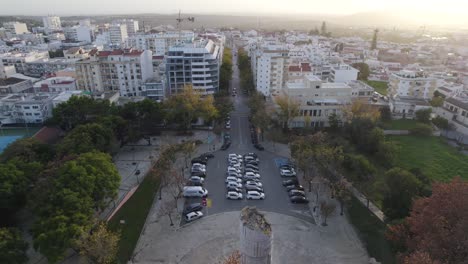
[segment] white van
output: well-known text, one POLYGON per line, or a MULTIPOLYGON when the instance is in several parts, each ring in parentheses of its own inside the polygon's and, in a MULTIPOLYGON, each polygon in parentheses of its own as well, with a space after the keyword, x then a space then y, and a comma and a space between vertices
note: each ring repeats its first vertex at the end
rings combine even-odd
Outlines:
POLYGON ((187 198, 190 197, 207 197, 208 195, 208 191, 204 188, 200 186, 185 186, 183 189, 183 196, 187 198))

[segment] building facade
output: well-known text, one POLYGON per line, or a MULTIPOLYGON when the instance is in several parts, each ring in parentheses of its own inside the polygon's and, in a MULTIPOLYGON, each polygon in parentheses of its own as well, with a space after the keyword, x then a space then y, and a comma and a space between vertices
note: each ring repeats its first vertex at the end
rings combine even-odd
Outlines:
POLYGON ((76 81, 74 78, 68 77, 53 77, 34 83, 33 87, 35 92, 59 92, 72 91, 76 90, 76 81))
POLYGON ((47 30, 54 31, 60 30, 62 29, 60 17, 56 16, 47 16, 42 18, 44 28, 47 30))
POLYGON ((15 22, 5 22, 7 23, 3 23, 3 27, 4 27, 7 34, 14 35, 18 35, 26 33, 30 33, 29 32, 25 23, 15 22))
POLYGON ((140 96, 144 96, 145 92, 145 82, 153 77, 152 53, 148 50, 142 51, 130 49, 126 50, 119 49, 111 51, 100 51, 94 50, 89 53, 90 57, 79 61, 76 64, 77 83, 78 89, 95 92, 112 91, 118 91, 120 95, 125 97, 140 96))
POLYGON ((437 79, 432 77, 426 77, 423 73, 411 71, 400 71, 400 72, 391 74, 389 80, 389 95, 392 97, 398 96, 403 97, 412 97, 420 99, 431 99, 433 96, 433 94, 437 87, 437 79))
POLYGON ((109 32, 108 30, 109 38, 109 43, 114 47, 121 47, 128 37, 127 27, 126 24, 113 24, 109 26, 109 32))
POLYGON ((91 43, 92 41, 92 32, 90 27, 86 26, 80 26, 65 27, 63 30, 66 40, 76 42, 82 42, 91 43))
POLYGON ((133 48, 141 50, 151 50, 154 56, 162 56, 166 55, 170 47, 187 43, 193 43, 194 39, 194 32, 160 32, 162 33, 150 34, 137 34, 129 37, 126 42, 126 48, 133 48))
POLYGON ((32 84, 31 80, 26 80, 13 77, 12 77, 4 79, 0 79, 0 94, 21 93, 32 92, 33 85, 32 84))
POLYGON ((193 89, 198 91, 203 95, 213 94, 219 90, 219 69, 221 64, 223 52, 223 43, 216 43, 210 39, 203 39, 191 44, 186 44, 170 47, 166 61, 166 74, 169 94, 175 94, 182 90, 187 85, 192 85, 193 89))
POLYGON ((281 46, 267 46, 263 48, 257 48, 251 52, 251 60, 254 82, 256 85, 256 89, 264 95, 269 96, 272 94, 278 94, 286 81, 288 72, 289 61, 290 57, 288 56, 289 52, 288 50, 281 46))

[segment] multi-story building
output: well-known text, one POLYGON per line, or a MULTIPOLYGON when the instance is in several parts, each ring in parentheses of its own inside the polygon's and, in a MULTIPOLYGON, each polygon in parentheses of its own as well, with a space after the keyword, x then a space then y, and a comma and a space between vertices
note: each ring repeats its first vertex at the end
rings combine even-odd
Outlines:
POLYGON ((35 92, 57 92, 72 91, 76 90, 76 81, 74 78, 70 77, 53 77, 34 83, 33 87, 35 92))
POLYGON ((289 51, 284 46, 272 45, 262 47, 258 47, 251 51, 251 60, 254 82, 256 85, 256 89, 264 95, 269 96, 272 94, 276 94, 280 91, 286 80, 287 74, 287 69, 289 65, 289 51))
POLYGON ((111 25, 110 25, 108 30, 109 38, 109 42, 112 46, 117 47, 121 47, 128 37, 127 27, 126 24, 113 24, 111 25))
POLYGON ((25 33, 29 33, 27 26, 25 23, 15 22, 7 22, 2 24, 5 29, 7 34, 16 35, 24 34, 25 33))
POLYGON ((126 42, 127 48, 133 48, 141 50, 151 50, 155 56, 163 56, 167 54, 169 47, 178 45, 186 43, 192 43, 194 39, 194 32, 182 31, 184 32, 164 32, 153 34, 137 34, 133 36, 129 36, 126 42))
POLYGON ((223 42, 215 42, 211 39, 202 39, 190 44, 183 44, 175 46, 169 48, 168 56, 166 58, 166 74, 169 94, 175 94, 187 85, 192 85, 194 89, 205 95, 214 93, 219 90, 219 69, 221 64, 223 53, 223 42))
POLYGON ((468 94, 460 94, 460 95, 446 99, 442 107, 439 107, 436 112, 440 116, 446 118, 449 122, 454 127, 456 131, 461 133, 466 136, 468 135, 468 94))
POLYGON ((5 79, 16 73, 15 67, 13 66, 4 66, 0 61, 0 79, 5 79))
POLYGON ((31 92, 33 87, 31 80, 26 80, 13 77, 12 77, 4 79, 0 79, 0 94, 19 93, 31 92))
POLYGON ((32 62, 41 59, 49 58, 49 55, 47 51, 39 52, 41 51, 36 51, 32 52, 25 53, 19 52, 12 52, 8 53, 0 54, 0 63, 1 63, 5 66, 14 66, 17 73, 21 73, 24 74, 26 69, 26 63, 32 62))
POLYGON ((161 77, 153 78, 146 81, 145 85, 145 89, 146 91, 145 96, 149 98, 159 102, 164 100, 166 97, 166 90, 167 92, 166 85, 165 76, 161 77))
POLYGON ((145 82, 153 77, 152 53, 148 50, 144 51, 130 49, 126 50, 119 49, 111 51, 102 51, 94 50, 89 53, 90 57, 85 59, 79 60, 76 64, 77 83, 78 89, 95 92, 110 91, 119 91, 121 96, 129 97, 134 96, 140 96, 144 95, 145 90, 145 82))
POLYGON ((51 59, 40 59, 30 62, 24 63, 24 74, 30 76, 37 77, 41 77, 47 74, 51 74, 61 70, 75 66, 75 63, 80 59, 72 59, 56 58, 51 59))
POLYGON ((126 24, 128 36, 132 36, 136 34, 139 30, 139 24, 137 20, 131 19, 128 19, 124 20, 124 22, 125 26, 126 24))
POLYGON ((341 64, 336 66, 331 67, 330 77, 330 81, 339 83, 353 81, 357 80, 358 75, 359 71, 356 69, 348 65, 345 64, 341 64))
POLYGON ((338 117, 342 117, 342 113, 343 107, 352 103, 353 96, 352 93, 353 89, 348 85, 344 83, 326 83, 316 76, 311 75, 307 75, 301 80, 297 80, 286 83, 281 92, 291 100, 297 102, 300 106, 299 115, 293 119, 289 125, 291 127, 320 127, 329 126, 329 116, 335 113, 338 117))
POLYGON ((420 72, 410 71, 405 70, 400 72, 391 74, 389 81, 389 95, 392 97, 398 96, 403 97, 412 97, 422 99, 431 99, 435 90, 437 87, 437 78, 429 77, 420 72))
POLYGON ((47 16, 42 18, 44 27, 46 30, 53 31, 61 30, 61 24, 60 17, 56 16, 47 16))
POLYGON ((63 30, 66 40, 71 41, 78 41, 82 42, 91 43, 92 41, 92 32, 90 27, 86 26, 80 26, 82 25, 78 26, 66 27, 63 30))
POLYGON ((64 50, 64 57, 67 59, 83 59, 89 57, 89 55, 87 51, 80 47, 75 47, 67 50, 64 50))

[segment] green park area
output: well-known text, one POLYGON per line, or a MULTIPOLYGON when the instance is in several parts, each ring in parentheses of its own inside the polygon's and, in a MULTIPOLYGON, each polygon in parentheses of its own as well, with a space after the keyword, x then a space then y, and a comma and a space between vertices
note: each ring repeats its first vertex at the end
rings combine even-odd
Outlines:
POLYGON ((382 128, 386 130, 410 130, 416 127, 419 122, 409 119, 395 119, 397 120, 392 120, 384 123, 382 124, 382 128))
POLYGON ((375 90, 377 92, 383 95, 387 95, 387 90, 388 86, 387 82, 380 81, 376 81, 368 80, 370 81, 365 81, 368 85, 372 86, 375 90))
POLYGON ((397 156, 396 165, 406 169, 418 168, 433 181, 448 181, 454 177, 459 176, 466 180, 468 177, 468 156, 461 153, 455 148, 449 145, 441 138, 432 136, 428 137, 413 136, 407 135, 409 136, 389 136, 388 139, 397 145, 397 156))

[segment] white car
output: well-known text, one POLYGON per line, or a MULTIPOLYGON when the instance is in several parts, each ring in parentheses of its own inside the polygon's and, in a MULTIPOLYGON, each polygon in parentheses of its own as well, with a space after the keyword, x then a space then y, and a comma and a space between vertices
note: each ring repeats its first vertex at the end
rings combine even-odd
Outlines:
POLYGON ((186 222, 190 222, 200 218, 203 217, 203 213, 200 211, 196 211, 194 212, 188 213, 185 217, 186 222))
POLYGON ((247 186, 253 186, 262 187, 262 183, 261 182, 253 181, 248 181, 244 184, 247 186))
POLYGON ((235 167, 228 167, 227 170, 227 172, 230 172, 241 173, 241 170, 235 167))
POLYGON ((227 156, 230 158, 233 157, 238 159, 242 159, 242 155, 237 154, 233 153, 231 153, 227 156))
POLYGON ((242 200, 243 198, 243 197, 242 193, 233 191, 229 191, 226 195, 227 200, 228 199, 237 200, 242 200))
POLYGON ((242 180, 236 177, 228 176, 225 181, 226 183, 230 182, 234 182, 241 183, 242 181, 242 180))
POLYGON ((226 124, 225 128, 228 129, 232 128, 231 127, 230 124, 226 124))
POLYGON ((246 197, 247 199, 256 200, 263 200, 265 198, 265 194, 257 191, 248 191, 246 197))
POLYGON ((188 179, 193 182, 198 182, 203 184, 204 182, 204 178, 202 177, 196 176, 192 176, 188 179))
POLYGON ((192 167, 196 166, 194 167, 199 167, 206 168, 206 165, 199 163, 194 163, 193 162, 192 167))
POLYGON ((228 172, 227 174, 228 178, 229 176, 238 178, 242 178, 243 177, 242 174, 240 174, 233 172, 228 172))
POLYGON ((226 183, 226 187, 229 187, 242 188, 242 184, 237 182, 231 182, 233 181, 229 182, 226 183))
POLYGON ((259 173, 255 173, 250 171, 246 171, 244 176, 252 177, 255 178, 259 179, 260 178, 260 174, 259 173))
POLYGON ((285 169, 281 169, 280 171, 280 175, 283 177, 295 177, 296 175, 297 174, 293 171, 292 171, 285 169))

